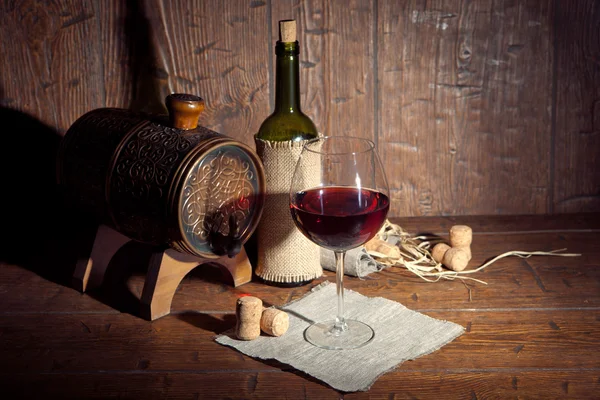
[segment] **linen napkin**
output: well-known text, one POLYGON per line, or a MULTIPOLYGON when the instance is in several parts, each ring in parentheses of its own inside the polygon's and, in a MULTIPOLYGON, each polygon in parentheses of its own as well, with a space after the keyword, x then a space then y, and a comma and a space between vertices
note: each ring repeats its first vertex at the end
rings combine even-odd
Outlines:
POLYGON ((280 308, 288 313, 290 326, 285 335, 278 337, 271 337, 263 335, 252 341, 242 341, 235 338, 233 330, 217 336, 216 341, 223 345, 230 346, 249 356, 262 359, 275 359, 310 375, 341 391, 348 392, 368 390, 378 377, 395 368, 402 363, 433 352, 460 336, 464 331, 463 327, 454 323, 436 319, 408 309, 401 304, 381 297, 367 297, 351 290, 345 290, 345 298, 346 318, 359 320, 371 326, 375 332, 373 340, 361 348, 349 350, 329 350, 316 347, 305 340, 303 331, 315 321, 323 321, 335 318, 337 304, 335 284, 325 281, 303 297, 280 308))

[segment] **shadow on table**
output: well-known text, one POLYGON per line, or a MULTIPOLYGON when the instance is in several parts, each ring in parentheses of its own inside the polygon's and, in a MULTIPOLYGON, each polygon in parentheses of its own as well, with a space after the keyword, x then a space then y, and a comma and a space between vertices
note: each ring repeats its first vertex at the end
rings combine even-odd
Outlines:
MULTIPOLYGON (((112 259, 106 270, 102 286, 87 293, 97 300, 121 312, 127 313, 140 317, 140 303, 151 256, 157 249, 153 246, 133 241, 130 241, 121 248, 112 259)), ((219 268, 206 263, 195 268, 184 277, 180 285, 190 281, 196 282, 201 285, 211 284, 216 285, 231 286, 232 282, 226 280, 232 280, 231 276, 225 273, 219 268)), ((174 313, 177 317, 195 326, 206 329, 211 326, 209 319, 203 319, 202 314, 191 311, 187 311, 180 313, 174 313)), ((177 290, 172 303, 177 304, 177 290)))
POLYGON ((176 314, 176 318, 186 322, 196 328, 212 332, 216 334, 223 334, 234 328, 236 324, 236 316, 232 314, 225 314, 222 319, 209 314, 193 311, 187 311, 176 314))

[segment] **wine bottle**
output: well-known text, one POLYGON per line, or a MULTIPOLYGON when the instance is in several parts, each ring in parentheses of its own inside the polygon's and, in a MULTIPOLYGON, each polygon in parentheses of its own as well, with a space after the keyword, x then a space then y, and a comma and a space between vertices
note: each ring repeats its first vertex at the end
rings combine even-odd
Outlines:
POLYGON ((280 39, 275 46, 276 60, 276 88, 274 112, 263 122, 256 137, 263 140, 280 141, 312 139, 318 137, 317 129, 311 119, 302 112, 300 98, 299 59, 299 44, 296 38, 296 21, 280 21, 280 39))
POLYGON ((276 65, 275 106, 273 113, 266 118, 255 137, 257 152, 264 164, 267 190, 264 211, 257 231, 258 247, 256 275, 266 283, 277 286, 290 287, 303 285, 322 275, 318 248, 309 241, 297 230, 291 217, 289 206, 289 190, 295 166, 305 141, 319 136, 316 126, 310 118, 301 111, 299 68, 299 45, 296 39, 296 20, 286 20, 279 23, 279 39, 275 45, 276 65))

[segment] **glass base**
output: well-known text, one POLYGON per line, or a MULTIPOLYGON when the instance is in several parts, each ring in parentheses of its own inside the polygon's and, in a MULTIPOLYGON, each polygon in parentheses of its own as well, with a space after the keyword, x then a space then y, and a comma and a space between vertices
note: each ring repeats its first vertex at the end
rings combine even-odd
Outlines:
POLYGON ((346 320, 347 329, 342 331, 335 328, 335 320, 316 323, 310 326, 305 330, 304 335, 306 340, 316 346, 327 349, 336 350, 356 349, 365 345, 373 339, 375 334, 372 328, 368 325, 359 321, 353 320, 346 320))

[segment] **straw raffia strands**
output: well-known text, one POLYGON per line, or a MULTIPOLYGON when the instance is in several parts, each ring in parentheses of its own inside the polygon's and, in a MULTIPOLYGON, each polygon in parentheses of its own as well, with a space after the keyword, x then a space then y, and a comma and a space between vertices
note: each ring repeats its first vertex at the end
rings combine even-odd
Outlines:
POLYGON ((385 242, 394 237, 398 239, 397 247, 400 251, 390 256, 391 252, 383 252, 374 250, 375 246, 366 245, 367 252, 378 262, 383 265, 395 267, 403 267, 428 282, 436 282, 442 279, 451 280, 457 279, 470 280, 487 285, 487 282, 466 275, 477 273, 500 259, 511 256, 516 256, 522 258, 528 258, 532 256, 550 256, 573 257, 581 256, 581 254, 571 253, 561 253, 564 249, 560 249, 547 252, 543 251, 509 251, 495 257, 477 268, 458 272, 446 269, 433 259, 430 251, 434 245, 441 241, 439 237, 427 236, 412 236, 397 225, 387 221, 375 237, 385 242))

